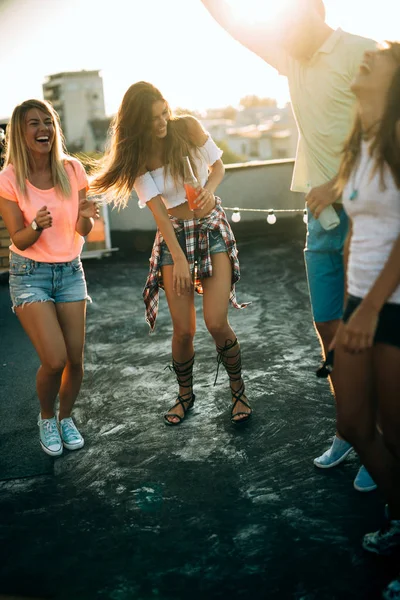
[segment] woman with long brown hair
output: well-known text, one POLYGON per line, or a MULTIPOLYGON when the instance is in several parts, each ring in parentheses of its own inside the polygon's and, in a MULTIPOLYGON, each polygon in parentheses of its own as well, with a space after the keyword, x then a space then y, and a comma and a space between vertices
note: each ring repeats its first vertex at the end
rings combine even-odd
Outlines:
POLYGON ((239 278, 239 266, 235 239, 224 212, 214 194, 224 175, 224 167, 220 157, 222 153, 197 120, 190 116, 173 116, 168 104, 158 89, 146 82, 137 82, 126 91, 113 125, 110 147, 101 170, 93 180, 90 188, 96 193, 106 193, 116 204, 125 205, 134 187, 139 198, 139 205, 150 209, 158 226, 150 262, 150 269, 143 295, 146 308, 146 320, 153 331, 158 310, 159 288, 164 288, 173 324, 172 352, 173 366, 180 390, 175 403, 165 415, 165 422, 170 425, 179 425, 194 403, 193 382, 194 349, 193 342, 196 326, 194 290, 203 294, 203 311, 205 323, 216 344, 219 362, 223 363, 229 377, 232 396, 231 420, 235 423, 242 423, 250 418, 251 410, 245 392, 241 371, 241 353, 239 343, 228 321, 228 301, 237 308, 244 307, 236 302, 235 285, 239 278), (184 160, 185 156, 198 182, 194 209, 190 208, 185 188, 184 160))
MULTIPOLYGON (((381 530, 364 536, 363 548, 377 554, 389 554, 400 547, 400 296, 400 43, 389 43, 385 48, 366 53, 352 88, 358 100, 358 113, 353 131, 345 147, 338 183, 351 224, 346 246, 347 276, 347 306, 335 340, 335 364, 338 431, 352 444, 388 502, 387 521, 381 530), (375 426, 379 415, 380 430, 375 426)), ((384 598, 400 598, 400 582, 391 583, 384 598)))
POLYGON ((36 379, 36 387, 40 405, 40 413, 38 421, 41 448, 50 456, 60 456, 65 448, 75 450, 83 447, 85 441, 70 416, 82 383, 86 303, 88 298, 85 278, 80 257, 85 237, 93 227, 93 218, 98 216, 98 209, 95 203, 86 199, 88 183, 84 168, 79 161, 65 152, 58 115, 48 102, 33 99, 25 101, 15 108, 7 129, 5 167, 0 173, 0 211, 11 238, 9 283, 13 309, 36 350, 41 362, 36 379), (58 416, 54 415, 57 395, 60 402, 58 416))

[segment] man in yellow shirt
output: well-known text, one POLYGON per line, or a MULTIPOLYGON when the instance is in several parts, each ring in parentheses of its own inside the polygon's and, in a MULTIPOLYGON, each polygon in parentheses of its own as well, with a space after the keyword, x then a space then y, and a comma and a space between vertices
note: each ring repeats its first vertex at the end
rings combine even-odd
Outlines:
MULTIPOLYGON (((299 139, 291 190, 305 193, 308 209, 308 227, 305 251, 305 261, 314 323, 325 357, 342 317, 345 290, 344 286, 345 278, 343 256, 343 249, 348 223, 334 186, 339 166, 342 147, 352 125, 355 99, 349 87, 361 63, 364 52, 376 48, 375 41, 328 27, 325 21, 325 8, 322 0, 292 0, 292 5, 286 2, 284 10, 275 23, 247 26, 235 18, 227 0, 201 0, 216 21, 238 41, 288 78, 292 105, 299 132, 299 139), (326 232, 318 220, 321 210, 332 204, 340 217, 340 225, 326 232)), ((313 462, 318 468, 330 468, 342 462, 353 448, 336 433, 330 448, 313 462)), ((358 491, 371 491, 377 487, 364 467, 361 467, 353 484, 358 491)), ((331 384, 334 388, 334 372, 331 377, 331 384)))

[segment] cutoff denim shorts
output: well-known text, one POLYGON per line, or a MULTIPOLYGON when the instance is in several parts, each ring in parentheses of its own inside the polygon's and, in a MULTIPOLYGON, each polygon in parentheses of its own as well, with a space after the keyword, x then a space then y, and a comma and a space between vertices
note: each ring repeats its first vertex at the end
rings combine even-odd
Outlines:
POLYGON ((38 262, 24 257, 11 251, 10 256, 10 266, 9 285, 13 311, 17 307, 29 303, 50 301, 56 303, 75 302, 85 300, 92 301, 88 295, 85 277, 80 256, 66 263, 50 263, 38 262))
MULTIPOLYGON (((209 230, 209 243, 210 255, 219 253, 223 252, 227 252, 227 248, 222 235, 219 230, 209 230)), ((173 261, 172 256, 164 240, 160 247, 160 259, 159 266, 174 265, 173 261)), ((178 241, 180 245, 186 256, 187 256, 186 248, 185 233, 183 229, 177 236, 178 241)))

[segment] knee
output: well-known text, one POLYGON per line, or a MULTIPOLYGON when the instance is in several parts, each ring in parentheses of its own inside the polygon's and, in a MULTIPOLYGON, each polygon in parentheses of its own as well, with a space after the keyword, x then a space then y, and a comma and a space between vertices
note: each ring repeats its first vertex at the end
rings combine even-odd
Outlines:
POLYGON ((73 358, 68 358, 68 359, 67 363, 69 368, 73 371, 77 371, 79 372, 83 370, 83 358, 81 357, 71 357, 73 358))
POLYGON ((184 345, 193 342, 195 331, 190 327, 184 328, 180 327, 176 327, 174 328, 174 332, 173 334, 176 341, 180 344, 184 345))
POLYGON ((64 370, 67 363, 67 357, 61 356, 53 356, 51 357, 47 357, 42 363, 42 368, 47 372, 52 375, 58 374, 64 370))
POLYGON ((209 319, 205 321, 207 329, 211 335, 216 341, 220 342, 221 338, 226 337, 227 331, 227 321, 225 320, 209 319))

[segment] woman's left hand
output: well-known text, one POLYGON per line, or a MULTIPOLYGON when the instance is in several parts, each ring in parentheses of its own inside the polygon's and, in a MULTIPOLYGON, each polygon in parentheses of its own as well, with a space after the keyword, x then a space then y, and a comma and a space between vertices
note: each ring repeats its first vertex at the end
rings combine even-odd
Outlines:
POLYGON ((196 210, 203 211, 206 207, 208 212, 215 207, 216 202, 214 194, 209 191, 208 189, 204 188, 200 188, 201 190, 199 194, 196 199, 196 210))
POLYGON ((100 215, 99 210, 97 203, 93 201, 86 198, 82 198, 79 203, 79 217, 88 218, 93 218, 97 219, 100 215))
POLYGON ((341 328, 340 334, 336 336, 336 346, 342 346, 344 350, 350 353, 358 353, 372 347, 375 334, 378 322, 379 314, 374 308, 361 303, 346 323, 341 328))

